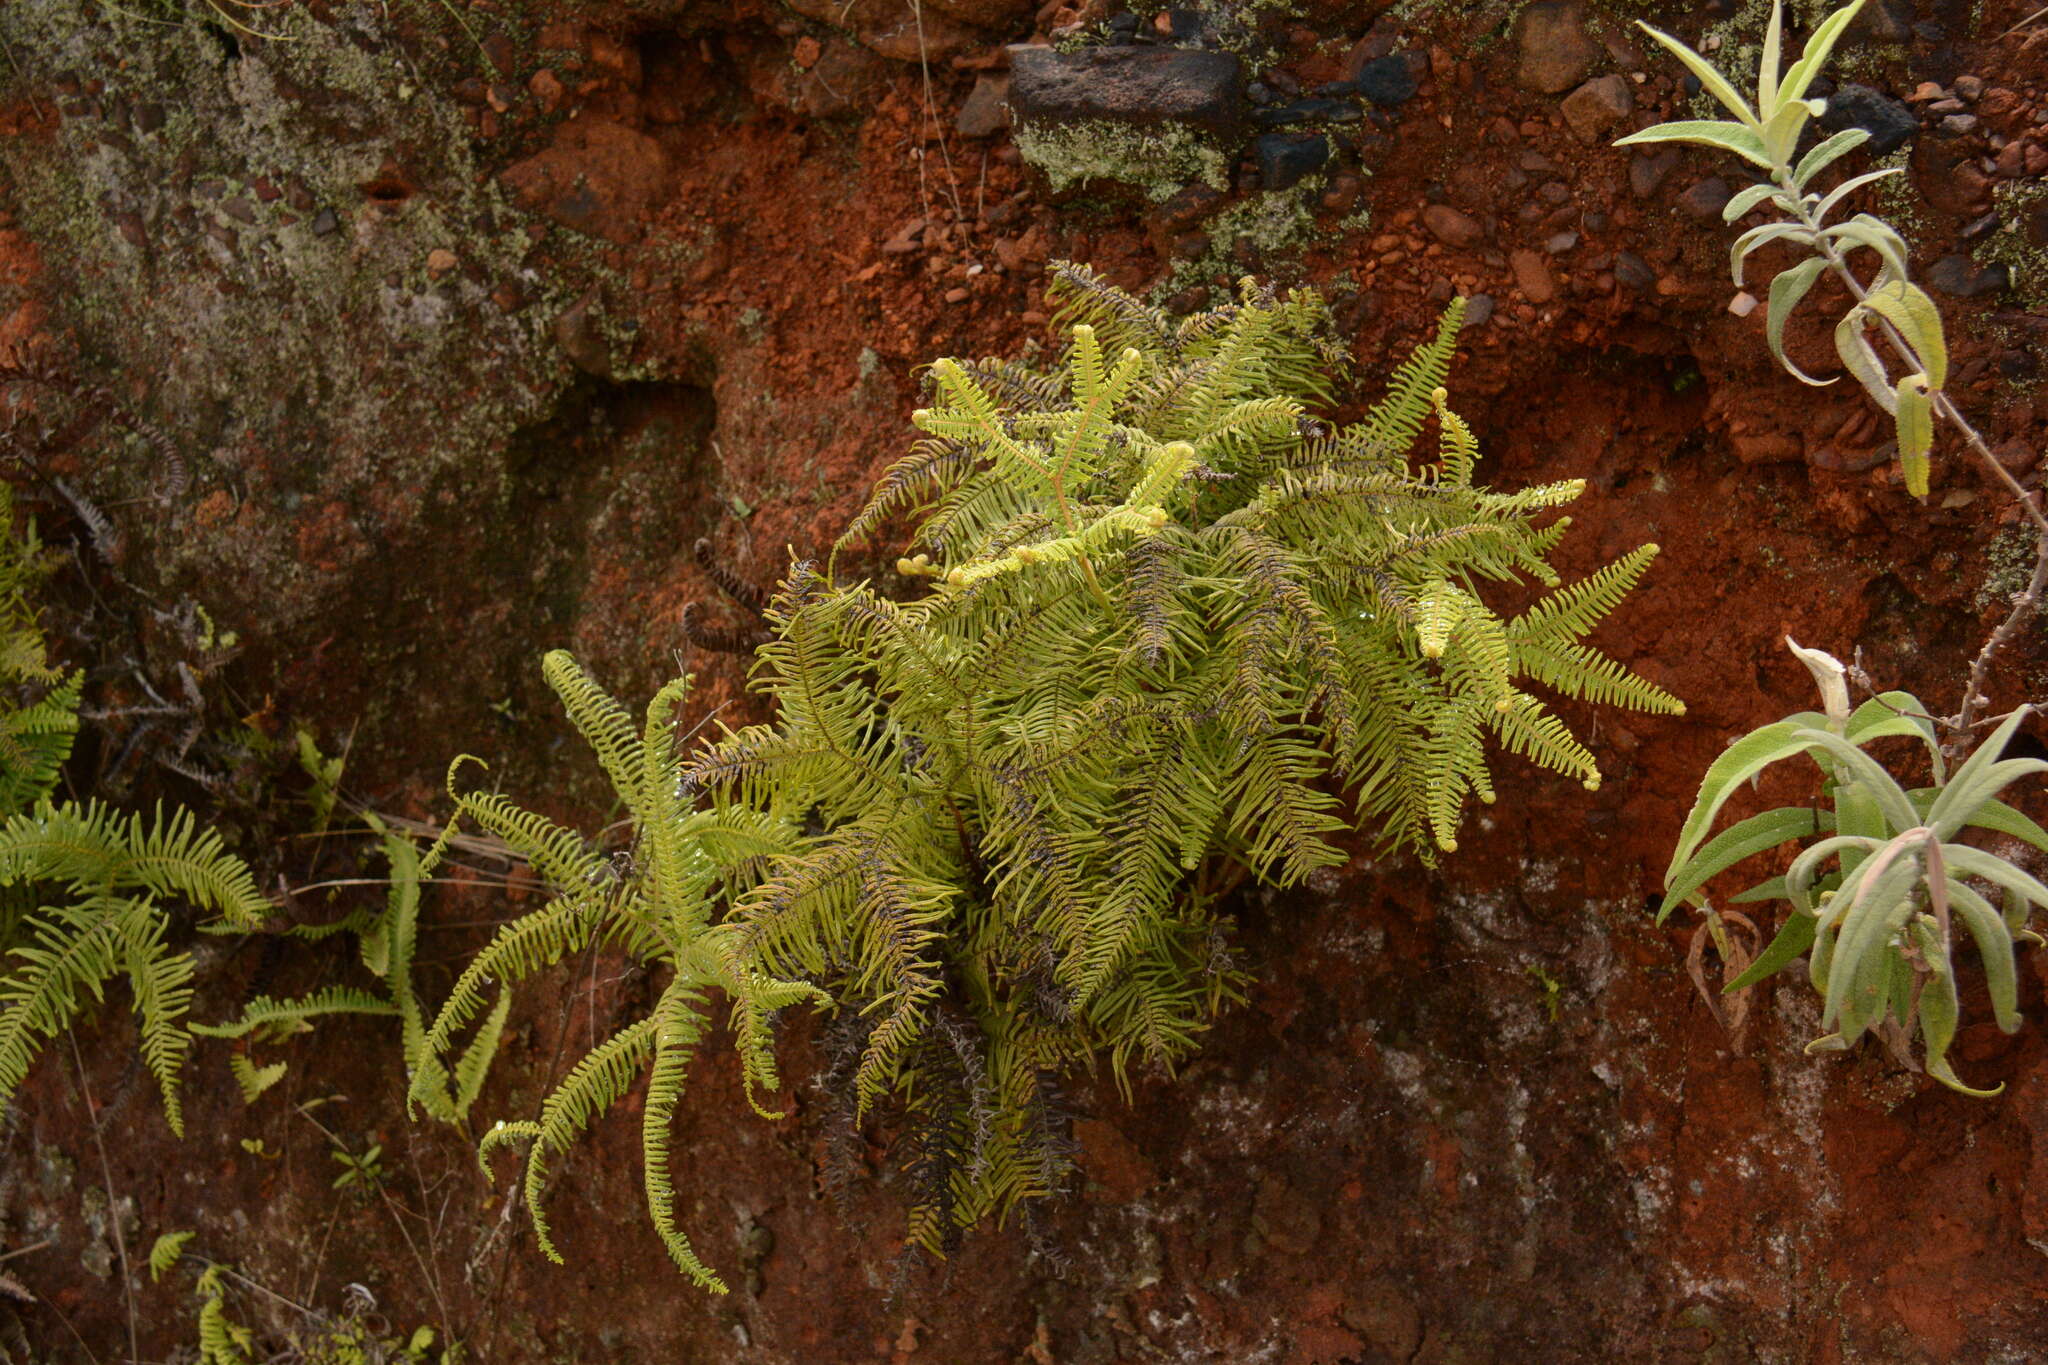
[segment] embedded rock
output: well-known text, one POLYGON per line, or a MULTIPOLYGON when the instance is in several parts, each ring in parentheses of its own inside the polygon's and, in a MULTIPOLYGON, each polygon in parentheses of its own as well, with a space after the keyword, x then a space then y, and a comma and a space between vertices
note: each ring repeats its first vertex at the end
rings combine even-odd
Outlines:
POLYGON ((1385 107, 1398 106, 1414 96, 1417 90, 1417 84, 1411 63, 1405 55, 1397 53, 1365 61, 1351 82, 1358 92, 1376 104, 1385 107))
POLYGON ((976 30, 1005 26, 1018 7, 1014 0, 947 0, 931 0, 918 12, 897 0, 787 0, 788 9, 849 34, 865 48, 891 60, 908 63, 945 60, 984 41, 976 30))
POLYGON ((1034 0, 924 0, 927 6, 963 23, 986 29, 1002 29, 1018 22, 1034 8, 1034 0))
POLYGON ((965 137, 984 137, 1000 132, 1009 126, 1010 118, 1010 78, 1006 73, 986 72, 978 77, 975 85, 956 116, 956 129, 965 137))
POLYGON ((1106 121, 1135 125, 1178 123, 1222 138, 1240 133, 1246 119, 1239 58, 1228 53, 1140 47, 1092 48, 1064 54, 1045 47, 1011 48, 1011 104, 1020 125, 1042 127, 1090 121, 1106 121))
POLYGON ((622 125, 598 119, 583 119, 559 125, 552 147, 505 170, 500 178, 520 207, 541 213, 570 228, 621 243, 635 241, 665 196, 670 177, 669 159, 657 141, 622 125))
POLYGON ((1948 296, 1958 298, 1973 298, 2001 292, 2010 286, 2010 270, 2003 262, 1981 266, 1965 254, 1951 254, 1940 259, 1927 269, 1924 277, 1929 287, 1948 296))
POLYGON ((1261 126, 1280 127, 1307 122, 1339 123, 1360 122, 1364 113, 1356 102, 1337 98, 1317 97, 1295 101, 1289 104, 1254 110, 1253 120, 1261 126))
POLYGON ((1896 44, 1908 42, 1913 38, 1916 17, 1912 0, 1872 0, 1863 6, 1844 34, 1845 43, 1851 47, 1861 43, 1879 43, 1896 44))
POLYGON ((1669 175, 1679 164, 1681 154, 1674 148, 1665 148, 1650 152, 1640 152, 1631 158, 1628 170, 1631 192, 1638 198, 1647 198, 1655 194, 1669 175))
POLYGON ((1568 124, 1580 141, 1589 145, 1601 140, 1606 133, 1624 120, 1634 109, 1633 94, 1626 79, 1620 75, 1610 74, 1587 80, 1562 101, 1561 110, 1568 124))
POLYGON ((1464 247, 1475 245, 1485 239, 1486 234, 1484 226, 1472 217, 1447 205, 1433 204, 1423 210, 1422 221, 1431 234, 1447 246, 1464 247))
POLYGON ((1858 127, 1872 135, 1863 150, 1873 156, 1883 156, 1901 147, 1919 131, 1919 121, 1910 108, 1901 101, 1867 86, 1851 83, 1842 85, 1827 101, 1827 107, 1818 120, 1820 127, 1830 133, 1858 127))
POLYGON ((1616 282, 1635 293, 1648 293, 1655 288, 1657 280, 1654 270, 1639 256, 1632 252, 1624 250, 1615 253, 1612 269, 1616 282))
POLYGON ((1524 9, 1517 20, 1516 33, 1519 52, 1519 82, 1539 94, 1558 95, 1584 81, 1602 51, 1586 31, 1583 8, 1574 0, 1540 0, 1524 9))
POLYGON ((1708 177, 1697 182, 1686 190, 1678 199, 1679 207, 1691 216, 1704 220, 1717 219, 1732 197, 1732 190, 1726 181, 1719 177, 1708 177))
POLYGON ((1513 252, 1510 258, 1510 267, 1517 286, 1529 302, 1536 304, 1548 303, 1556 297, 1556 285, 1542 256, 1532 250, 1522 249, 1513 252))
POLYGON ((1253 144, 1259 170, 1261 188, 1268 191, 1289 189, 1327 163, 1330 152, 1329 143, 1323 135, 1275 133, 1261 136, 1253 144))

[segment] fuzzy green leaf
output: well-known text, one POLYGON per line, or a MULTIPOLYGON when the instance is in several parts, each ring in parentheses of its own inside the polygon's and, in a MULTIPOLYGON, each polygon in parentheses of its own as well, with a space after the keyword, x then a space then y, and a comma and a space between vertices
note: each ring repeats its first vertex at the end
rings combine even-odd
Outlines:
POLYGON ((1675 142, 1708 147, 1731 152, 1764 169, 1769 169, 1771 164, 1762 139, 1757 131, 1740 123, 1699 120, 1679 120, 1656 125, 1616 140, 1612 145, 1617 147, 1675 142))
POLYGON ((1674 907, 1714 877, 1746 858, 1817 831, 1818 820, 1813 810, 1787 807, 1761 813, 1730 826, 1702 847, 1667 885, 1666 894, 1655 916, 1660 924, 1674 907))

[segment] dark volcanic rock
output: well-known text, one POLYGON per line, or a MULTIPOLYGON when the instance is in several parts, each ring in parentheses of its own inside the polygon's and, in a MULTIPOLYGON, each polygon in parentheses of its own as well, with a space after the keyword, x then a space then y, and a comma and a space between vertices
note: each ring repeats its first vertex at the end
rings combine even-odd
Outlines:
POLYGON ((1631 158, 1628 171, 1631 190, 1637 198, 1647 198, 1655 193, 1681 160, 1677 149, 1666 148, 1650 153, 1639 153, 1631 158))
POLYGON ((1624 287, 1636 293, 1647 293, 1654 289, 1656 282, 1656 274, 1645 261, 1634 253, 1625 250, 1615 253, 1612 269, 1615 279, 1624 287))
POLYGON ((1726 181, 1719 177, 1709 177, 1694 184, 1681 195, 1678 202, 1681 208, 1690 215, 1703 219, 1717 218, 1732 196, 1732 191, 1726 181))
POLYGON ((1018 47, 1011 50, 1011 105, 1018 123, 1042 127, 1093 119, 1138 124, 1179 121, 1226 137, 1241 130, 1246 116, 1237 56, 1226 53, 1143 47, 1092 48, 1064 54, 1045 47, 1018 47))
POLYGON ((1355 102, 1334 98, 1308 98, 1280 106, 1256 110, 1253 115, 1254 121, 1262 126, 1279 127, 1308 122, 1341 123, 1362 121, 1363 111, 1355 102))
POLYGON ((1290 188, 1326 164, 1330 151, 1328 142, 1322 135, 1274 133, 1261 136, 1253 142, 1262 188, 1270 191, 1290 188))
POLYGON ((1971 298, 1999 292, 2010 286, 2010 270, 2003 262, 1981 267, 1967 255, 1954 254, 1943 257, 1927 269, 1925 278, 1930 287, 1950 297, 1971 298))
POLYGON ((1376 104, 1387 107, 1397 106, 1413 97, 1417 90, 1417 84, 1411 64, 1406 56, 1397 53, 1364 62, 1351 84, 1362 94, 1376 104))
POLYGON ((1820 127, 1831 133, 1861 127, 1872 136, 1864 149, 1873 155, 1884 155, 1896 150, 1919 131, 1919 122, 1911 109, 1902 102, 1870 87, 1853 83, 1843 85, 1827 102, 1827 107, 1819 120, 1820 127))

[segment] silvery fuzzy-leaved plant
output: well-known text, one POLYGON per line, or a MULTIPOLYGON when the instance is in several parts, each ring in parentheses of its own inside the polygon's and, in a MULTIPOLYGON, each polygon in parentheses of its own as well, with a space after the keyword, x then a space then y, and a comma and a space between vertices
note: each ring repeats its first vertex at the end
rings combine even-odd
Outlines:
POLYGON ((1775 0, 1763 45, 1754 105, 1711 63, 1671 35, 1643 24, 1645 31, 1680 59, 1708 93, 1734 116, 1733 120, 1691 120, 1663 123, 1617 140, 1616 147, 1677 141, 1732 152, 1770 177, 1733 195, 1724 209, 1724 222, 1733 223, 1762 206, 1780 215, 1743 233, 1730 250, 1734 283, 1743 284, 1746 259, 1774 241, 1809 247, 1815 254, 1778 274, 1769 286, 1765 336, 1772 353, 1790 374, 1816 387, 1835 382, 1808 376, 1783 353, 1783 332, 1787 319, 1825 271, 1841 279, 1855 301, 1835 326, 1834 343, 1844 365, 1896 422, 1898 451, 1907 488, 1916 497, 1927 493, 1935 407, 1946 380, 1947 351, 1941 320, 1932 299, 1908 277, 1908 244, 1893 227, 1868 212, 1831 224, 1827 220, 1856 190, 1901 171, 1886 167, 1850 177, 1824 193, 1811 187, 1825 169, 1869 140, 1870 133, 1856 127, 1837 132, 1794 161, 1807 121, 1825 112, 1826 100, 1806 97, 1815 77, 1865 0, 1855 0, 1819 24, 1800 59, 1781 74, 1782 2, 1775 0), (1866 283, 1851 270, 1848 257, 1859 249, 1877 256, 1876 274, 1866 283), (1894 357, 1889 366, 1870 341, 1873 327, 1887 340, 1894 357))
POLYGON ((1785 900, 1792 908, 1773 942, 1745 968, 1723 949, 1734 977, 1724 991, 1740 992, 1807 955, 1809 979, 1824 998, 1821 1035, 1808 1051, 1846 1050, 1867 1032, 1878 1031, 1904 1060, 1917 1026, 1928 1074, 1966 1095, 1993 1095, 1962 1082, 1946 1057, 1960 1018, 1952 949, 1957 928, 1968 932, 1981 959, 1996 1021, 2009 1034, 2020 1026, 2014 944, 2043 940, 2025 926, 2034 907, 2048 908, 2048 885, 1999 854, 1959 841, 1971 829, 2007 835, 2048 853, 2048 831, 1998 798, 2015 780, 2048 771, 2048 760, 2002 757, 2030 707, 2018 708, 1953 771, 1948 772, 1933 720, 1917 698, 1901 690, 1876 695, 1851 711, 1843 664, 1824 652, 1805 648, 1786 642, 1816 678, 1825 711, 1797 713, 1744 735, 1710 766, 1669 866, 1659 920, 1682 902, 1695 903, 1708 917, 1702 931, 1722 939, 1726 926, 1702 893, 1708 881, 1748 858, 1795 840, 1811 839, 1785 871, 1730 899, 1732 903, 1785 900), (1707 836, 1729 796, 1768 766, 1804 753, 1820 767, 1827 804, 1781 807, 1739 821, 1709 840, 1707 836), (1928 751, 1933 785, 1909 791, 1864 750, 1872 741, 1895 736, 1918 738, 1928 751))

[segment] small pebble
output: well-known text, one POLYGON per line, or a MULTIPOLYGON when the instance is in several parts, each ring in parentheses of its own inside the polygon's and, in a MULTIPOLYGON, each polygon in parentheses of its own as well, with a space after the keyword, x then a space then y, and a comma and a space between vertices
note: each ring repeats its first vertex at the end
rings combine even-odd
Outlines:
POLYGON ((1657 280, 1655 273, 1647 263, 1631 251, 1620 251, 1615 254, 1612 267, 1614 276, 1618 283, 1634 292, 1647 293, 1656 286, 1657 280))
POLYGON ((1484 239, 1485 229, 1477 220, 1447 205, 1433 204, 1423 210, 1422 220, 1425 227, 1441 242, 1452 247, 1472 246, 1484 239))
POLYGON ((1717 218, 1733 194, 1725 181, 1719 177, 1709 177, 1694 184, 1680 197, 1679 204, 1688 214, 1701 219, 1717 218))
POLYGON ((1735 293, 1726 306, 1728 312, 1739 318, 1745 318, 1754 312, 1759 302, 1755 297, 1746 291, 1735 293))

